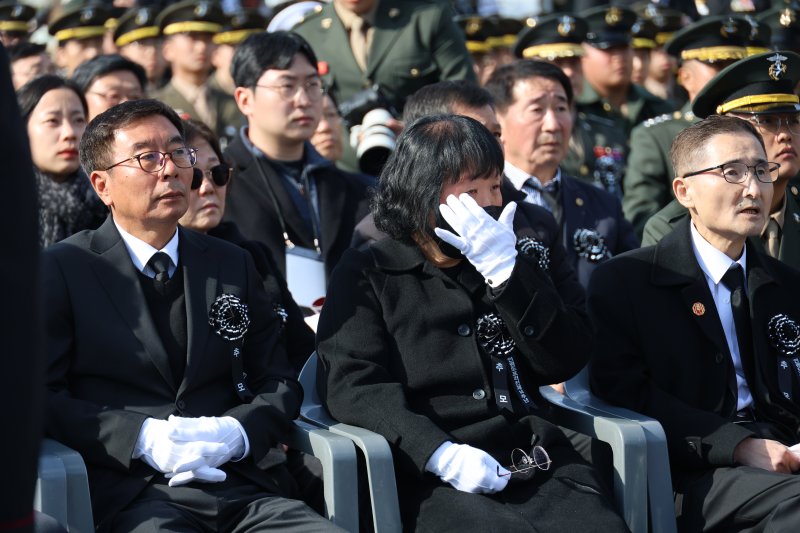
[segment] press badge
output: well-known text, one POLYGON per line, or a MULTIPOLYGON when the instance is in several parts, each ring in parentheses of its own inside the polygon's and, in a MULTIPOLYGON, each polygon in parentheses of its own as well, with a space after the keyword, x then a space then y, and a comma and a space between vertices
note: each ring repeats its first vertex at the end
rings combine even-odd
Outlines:
POLYGON ((326 282, 325 265, 319 253, 311 249, 296 246, 291 248, 286 247, 286 275, 288 287, 296 303, 303 307, 311 308, 313 302, 326 295, 326 282))

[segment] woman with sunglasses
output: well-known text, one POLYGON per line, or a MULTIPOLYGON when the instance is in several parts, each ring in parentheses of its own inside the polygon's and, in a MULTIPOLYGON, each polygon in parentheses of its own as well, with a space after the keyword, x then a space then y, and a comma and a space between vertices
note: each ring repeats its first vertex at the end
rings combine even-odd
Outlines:
POLYGON ((39 212, 39 244, 43 248, 85 229, 96 229, 107 217, 107 209, 94 192, 86 175, 80 168, 78 146, 86 125, 87 103, 82 93, 75 83, 53 75, 46 75, 32 80, 17 91, 17 98, 23 119, 26 123, 36 181, 39 212))
POLYGON ((189 208, 179 222, 183 227, 214 236, 241 246, 249 251, 264 282, 264 286, 274 305, 276 313, 282 317, 284 325, 282 338, 291 362, 298 372, 314 348, 314 333, 304 322, 302 312, 292 298, 285 281, 265 246, 255 241, 247 241, 232 221, 221 222, 224 214, 226 196, 233 170, 225 162, 217 137, 204 123, 188 119, 185 123, 187 145, 197 150, 197 159, 194 169, 195 174, 189 199, 189 208))

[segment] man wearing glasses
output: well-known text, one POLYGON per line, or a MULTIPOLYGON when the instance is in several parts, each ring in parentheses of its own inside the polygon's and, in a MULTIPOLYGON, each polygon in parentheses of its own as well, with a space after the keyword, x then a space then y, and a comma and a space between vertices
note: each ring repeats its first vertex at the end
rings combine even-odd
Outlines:
MULTIPOLYGON (((232 73, 236 86, 234 97, 247 122, 225 151, 226 158, 234 163, 235 186, 229 191, 225 218, 234 222, 248 239, 259 241, 267 245, 283 275, 287 275, 287 250, 306 249, 324 262, 324 271, 329 274, 350 242, 355 225, 367 214, 366 183, 358 177, 340 170, 318 153, 310 142, 322 115, 324 88, 317 70, 317 59, 307 42, 295 34, 284 32, 251 34, 236 50, 232 63, 232 73)), ((294 293, 291 274, 289 284, 294 293)))
POLYGON ((588 290, 588 305, 597 336, 590 371, 593 392, 604 399, 655 418, 662 424, 667 437, 678 524, 680 531, 794 531, 800 521, 800 478, 791 474, 800 471, 800 456, 788 448, 800 442, 800 303, 796 297, 800 273, 764 253, 748 237, 759 236, 767 222, 780 163, 769 161, 762 140, 753 122, 734 117, 714 115, 678 133, 670 151, 676 175, 672 187, 677 200, 689 212, 659 244, 625 253, 597 267, 588 290))
MULTIPOLYGON (((693 105, 693 114, 702 118, 716 113, 736 116, 748 120, 756 126, 764 141, 768 159, 781 165, 774 185, 773 198, 769 216, 760 234, 751 239, 770 255, 796 268, 800 268, 800 191, 797 180, 800 169, 800 100, 793 90, 800 80, 800 56, 792 52, 783 51, 764 53, 740 60, 724 69, 711 80, 697 96, 693 105)), ((643 245, 655 244, 675 226, 679 220, 685 217, 685 210, 677 201, 673 201, 652 217, 644 228, 643 245)))
POLYGON ((98 230, 82 232, 49 248, 42 256, 46 312, 47 378, 46 433, 78 451, 87 465, 94 520, 99 531, 260 531, 270 527, 312 531, 335 530, 334 526, 298 501, 290 500, 295 481, 270 449, 285 438, 291 420, 297 416, 302 395, 279 339, 280 323, 247 251, 225 242, 177 227, 186 209, 197 154, 185 144, 183 124, 175 112, 157 100, 124 101, 96 117, 86 129, 80 146, 81 160, 96 193, 110 209, 110 216, 98 230))

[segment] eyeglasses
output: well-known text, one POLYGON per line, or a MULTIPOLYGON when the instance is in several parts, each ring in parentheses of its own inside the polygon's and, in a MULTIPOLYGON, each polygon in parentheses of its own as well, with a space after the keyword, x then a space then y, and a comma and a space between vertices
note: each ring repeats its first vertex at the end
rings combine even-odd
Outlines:
POLYGON ((166 165, 167 156, 169 156, 175 165, 180 168, 190 168, 195 165, 197 149, 182 147, 184 148, 178 148, 170 152, 150 151, 143 152, 109 166, 105 170, 107 171, 115 167, 131 160, 136 160, 143 171, 150 173, 160 171, 166 165))
POLYGON ((551 459, 543 447, 539 446, 533 446, 531 455, 529 455, 523 450, 519 448, 514 449, 511 454, 511 466, 507 467, 508 473, 501 473, 499 465, 497 468, 497 476, 502 477, 517 475, 522 479, 529 479, 534 475, 537 469, 547 471, 551 464, 551 459))
POLYGON ((140 93, 119 93, 115 91, 111 91, 104 93, 96 91, 87 91, 87 94, 93 94, 99 96, 109 104, 114 105, 121 103, 124 101, 134 101, 142 99, 143 95, 140 93))
POLYGON ((295 98, 301 88, 304 89, 307 96, 311 101, 319 101, 326 92, 321 80, 317 79, 302 84, 298 83, 289 83, 271 86, 255 84, 255 87, 266 88, 277 92, 283 100, 288 101, 295 98))
POLYGON ((735 184, 742 183, 752 175, 759 181, 765 183, 772 183, 777 179, 780 164, 773 162, 764 162, 753 165, 749 165, 738 162, 729 162, 700 170, 691 172, 683 175, 684 178, 702 174, 719 169, 722 171, 722 176, 727 182, 735 184))
POLYGON ((208 178, 217 186, 220 187, 227 185, 231 177, 232 169, 225 165, 219 164, 207 170, 202 170, 198 168, 194 168, 194 180, 200 184, 204 176, 208 178))
POLYGON ((769 114, 755 115, 747 118, 759 128, 764 130, 772 134, 776 135, 780 132, 783 125, 785 125, 787 130, 791 133, 800 135, 800 113, 794 113, 790 114, 769 114))

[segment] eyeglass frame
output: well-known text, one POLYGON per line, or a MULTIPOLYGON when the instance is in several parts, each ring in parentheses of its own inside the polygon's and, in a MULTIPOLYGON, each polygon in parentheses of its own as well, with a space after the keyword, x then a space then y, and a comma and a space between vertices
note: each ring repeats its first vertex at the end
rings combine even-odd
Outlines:
POLYGON ((546 450, 541 446, 536 445, 532 449, 532 453, 530 455, 520 448, 516 448, 511 452, 512 459, 512 463, 509 467, 505 468, 509 472, 504 474, 500 472, 500 465, 497 465, 497 473, 498 477, 510 477, 516 474, 526 473, 536 469, 546 471, 550 468, 552 461, 546 450), (518 451, 523 454, 523 456, 528 458, 529 460, 526 466, 518 467, 514 460, 514 452, 518 451), (543 465, 535 462, 532 456, 535 455, 535 450, 540 450, 544 455, 546 461, 543 465))
POLYGON ((790 129, 788 123, 784 118, 791 114, 799 119, 800 119, 800 111, 785 111, 781 112, 749 113, 739 113, 738 116, 754 124, 759 128, 765 129, 774 135, 778 135, 781 131, 782 127, 785 126, 788 132, 795 135, 800 135, 800 123, 798 123, 798 131, 795 132, 790 129), (766 116, 772 117, 777 116, 779 122, 777 128, 773 131, 759 121, 759 117, 768 117, 766 116))
POLYGON ((156 150, 151 150, 145 151, 118 162, 102 170, 108 171, 122 164, 135 159, 137 163, 142 171, 149 173, 159 172, 165 167, 168 155, 175 165, 179 168, 193 168, 197 160, 197 148, 182 147, 168 152, 163 152, 156 150), (151 170, 145 170, 141 163, 141 157, 150 153, 160 153, 162 162, 158 168, 151 170), (174 159, 173 154, 175 151, 185 149, 193 160, 189 166, 183 167, 177 164, 174 159))
POLYGON ((227 185, 230 181, 232 177, 232 173, 233 169, 229 166, 221 163, 204 170, 194 167, 194 173, 200 172, 202 173, 201 184, 203 179, 207 178, 217 187, 222 187, 227 185), (224 178, 224 182, 220 183, 214 176, 214 169, 221 168, 225 170, 224 178))
POLYGON ((291 101, 296 98, 302 88, 309 100, 316 102, 322 100, 328 91, 321 78, 315 78, 304 83, 275 85, 254 84, 253 88, 263 88, 272 90, 276 92, 283 101, 291 101), (320 91, 318 96, 314 96, 314 93, 310 92, 309 87, 310 83, 319 83, 320 91), (295 89, 290 96, 284 96, 281 91, 285 87, 289 87, 295 85, 295 89))
POLYGON ((721 176, 727 183, 736 184, 741 184, 745 182, 748 177, 755 177, 758 182, 763 183, 773 183, 778 179, 777 172, 780 168, 780 163, 767 161, 758 163, 754 165, 748 165, 739 161, 729 161, 724 163, 704 169, 690 172, 683 175, 682 178, 685 178, 712 172, 711 171, 719 169, 723 170, 725 166, 736 164, 745 166, 747 171, 741 181, 733 182, 728 180, 723 172, 721 176), (767 168, 768 172, 771 178, 774 174, 774 178, 769 181, 764 181, 760 179, 755 172, 756 167, 761 164, 765 164, 771 167, 774 166, 774 168, 767 168))

